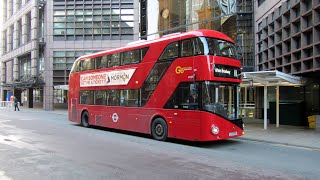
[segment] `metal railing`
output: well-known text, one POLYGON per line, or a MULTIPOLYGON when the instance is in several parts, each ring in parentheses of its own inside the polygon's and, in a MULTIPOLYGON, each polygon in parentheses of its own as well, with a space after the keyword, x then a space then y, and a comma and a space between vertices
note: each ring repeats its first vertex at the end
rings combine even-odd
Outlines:
MULTIPOLYGON (((0 101, 0 109, 8 109, 11 110, 9 109, 14 109, 14 103, 10 101, 0 101)), ((19 107, 19 104, 18 105, 19 107)))

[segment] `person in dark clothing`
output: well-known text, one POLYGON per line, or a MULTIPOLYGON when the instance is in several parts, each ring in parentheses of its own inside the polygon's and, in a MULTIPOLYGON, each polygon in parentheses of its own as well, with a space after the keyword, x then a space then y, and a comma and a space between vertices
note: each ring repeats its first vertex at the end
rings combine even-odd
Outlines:
POLYGON ((20 110, 18 106, 18 102, 19 103, 17 98, 15 96, 14 99, 14 107, 15 107, 14 111, 18 110, 19 112, 20 110))

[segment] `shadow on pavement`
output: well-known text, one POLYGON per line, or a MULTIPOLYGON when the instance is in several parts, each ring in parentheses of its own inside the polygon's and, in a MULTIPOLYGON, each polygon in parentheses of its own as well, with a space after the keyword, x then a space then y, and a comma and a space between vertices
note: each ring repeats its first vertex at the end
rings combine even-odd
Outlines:
MULTIPOLYGON (((231 139, 223 140, 212 141, 204 142, 191 141, 176 139, 172 138, 168 138, 166 141, 170 143, 173 143, 183 145, 196 147, 203 148, 216 148, 225 147, 231 145, 233 146, 234 145, 242 143, 241 141, 236 141, 231 139)), ((90 126, 91 129, 95 129, 98 130, 111 132, 138 137, 150 139, 154 140, 150 134, 146 134, 142 133, 128 131, 115 129, 103 127, 95 126, 90 126)), ((76 126, 82 127, 80 124, 72 124, 76 126)))

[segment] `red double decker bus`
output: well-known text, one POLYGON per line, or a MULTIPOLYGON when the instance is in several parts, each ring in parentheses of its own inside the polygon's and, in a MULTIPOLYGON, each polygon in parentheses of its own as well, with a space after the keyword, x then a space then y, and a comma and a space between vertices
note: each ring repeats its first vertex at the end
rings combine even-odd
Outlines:
POLYGON ((194 141, 210 141, 231 138, 243 135, 243 122, 239 115, 239 85, 241 81, 240 76, 240 61, 236 59, 233 41, 223 33, 211 30, 199 30, 183 33, 176 33, 154 40, 134 43, 121 48, 96 53, 78 58, 73 65, 69 78, 69 120, 80 123, 85 127, 98 126, 150 134, 157 140, 164 140, 172 138, 194 141))

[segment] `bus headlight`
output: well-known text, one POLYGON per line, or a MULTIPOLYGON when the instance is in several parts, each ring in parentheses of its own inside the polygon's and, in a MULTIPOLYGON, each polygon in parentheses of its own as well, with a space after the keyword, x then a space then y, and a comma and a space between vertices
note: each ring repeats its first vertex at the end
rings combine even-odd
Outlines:
POLYGON ((219 132, 219 127, 214 125, 213 125, 211 130, 212 134, 217 135, 219 132))

